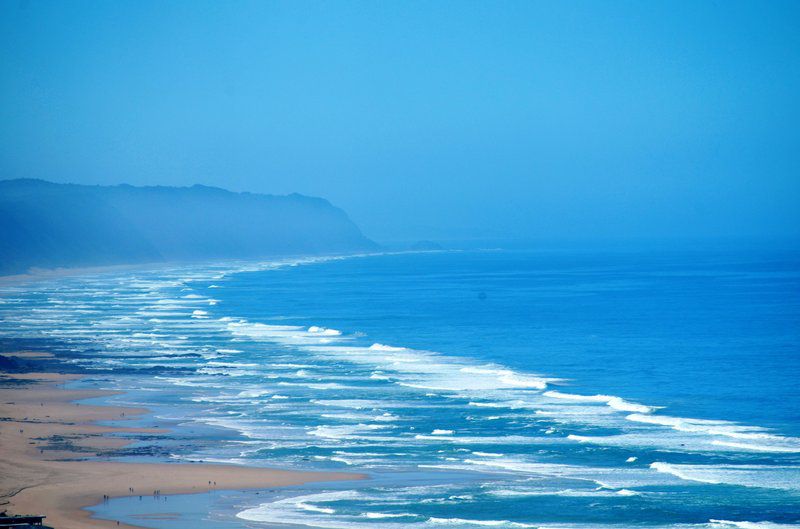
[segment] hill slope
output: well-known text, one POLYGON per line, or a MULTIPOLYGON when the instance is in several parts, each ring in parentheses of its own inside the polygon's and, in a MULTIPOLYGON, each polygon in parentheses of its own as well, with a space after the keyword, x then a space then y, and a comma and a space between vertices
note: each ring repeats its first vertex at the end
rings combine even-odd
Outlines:
POLYGON ((298 195, 280 196, 239 193, 199 185, 185 188, 166 187, 94 186, 52 183, 40 180, 19 179, 0 181, 0 274, 19 273, 33 267, 47 268, 223 258, 248 258, 290 254, 342 253, 375 249, 376 244, 366 238, 344 212, 322 199, 298 195))

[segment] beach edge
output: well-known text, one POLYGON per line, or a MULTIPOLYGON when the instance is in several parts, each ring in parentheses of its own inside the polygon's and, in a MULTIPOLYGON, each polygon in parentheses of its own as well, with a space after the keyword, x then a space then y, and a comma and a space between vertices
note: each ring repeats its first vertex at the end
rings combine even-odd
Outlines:
POLYGON ((104 451, 121 448, 133 441, 107 435, 114 433, 153 433, 153 429, 118 426, 99 426, 98 421, 134 419, 148 413, 148 409, 77 404, 77 400, 110 395, 115 392, 64 389, 64 384, 87 375, 47 372, 25 373, 0 373, 0 508, 16 514, 38 514, 46 516, 45 523, 59 529, 141 528, 112 520, 94 518, 87 508, 99 504, 106 498, 160 494, 165 495, 198 493, 216 490, 262 489, 318 482, 345 481, 367 479, 364 473, 314 472, 203 463, 136 463, 99 460, 104 451), (53 439, 70 440, 54 448, 53 439))

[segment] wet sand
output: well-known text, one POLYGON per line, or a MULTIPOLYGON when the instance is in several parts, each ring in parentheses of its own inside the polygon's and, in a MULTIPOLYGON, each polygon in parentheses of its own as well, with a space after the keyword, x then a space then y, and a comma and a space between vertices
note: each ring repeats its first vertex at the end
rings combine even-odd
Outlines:
POLYGON ((42 514, 47 516, 45 523, 59 529, 133 527, 111 521, 92 519, 84 508, 102 502, 105 495, 109 497, 152 495, 157 490, 162 495, 204 492, 210 490, 269 488, 314 482, 362 479, 364 475, 345 473, 300 472, 222 465, 179 463, 126 463, 96 460, 108 451, 126 446, 131 440, 107 436, 106 434, 120 432, 148 434, 166 432, 162 429, 100 426, 97 421, 134 419, 148 411, 144 409, 76 404, 75 400, 111 395, 108 391, 64 389, 62 384, 81 376, 46 373, 0 374, 0 510, 5 509, 14 514, 42 514))

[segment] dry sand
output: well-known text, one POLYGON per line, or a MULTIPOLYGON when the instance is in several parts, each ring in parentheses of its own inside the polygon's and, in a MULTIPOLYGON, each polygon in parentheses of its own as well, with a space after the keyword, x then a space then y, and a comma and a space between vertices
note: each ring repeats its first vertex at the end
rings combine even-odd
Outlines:
POLYGON ((45 523, 58 529, 129 528, 133 526, 90 518, 90 512, 82 508, 101 503, 104 494, 111 497, 149 495, 158 489, 162 495, 233 489, 266 488, 320 481, 335 481, 359 479, 365 476, 356 474, 285 471, 235 466, 200 464, 141 464, 96 460, 107 450, 126 446, 127 440, 103 435, 111 432, 164 433, 163 429, 131 428, 99 426, 93 422, 136 418, 147 411, 143 409, 75 404, 75 400, 107 395, 112 392, 88 390, 65 390, 62 384, 79 376, 42 373, 20 375, 0 375, 0 508, 15 514, 42 514, 47 516, 45 523))

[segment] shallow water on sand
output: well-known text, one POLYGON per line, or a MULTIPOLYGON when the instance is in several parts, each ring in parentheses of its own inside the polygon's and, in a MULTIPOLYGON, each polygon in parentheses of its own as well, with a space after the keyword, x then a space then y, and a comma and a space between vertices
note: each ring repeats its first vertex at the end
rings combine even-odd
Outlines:
MULTIPOLYGON (((288 523, 334 528, 367 527, 775 527, 800 523, 800 306, 800 257, 788 251, 661 251, 459 252, 306 259, 267 263, 225 263, 65 278, 2 288, 0 337, 50 340, 72 351, 72 361, 98 373, 84 384, 127 390, 113 401, 146 406, 179 433, 154 456, 169 459, 302 468, 368 471, 375 479, 356 488, 306 487, 264 495, 252 493, 169 500, 192 511, 180 520, 273 526, 288 523)), ((118 499, 100 508, 101 515, 135 515, 145 504, 118 499)), ((176 518, 142 517, 137 524, 175 528, 176 518)))

